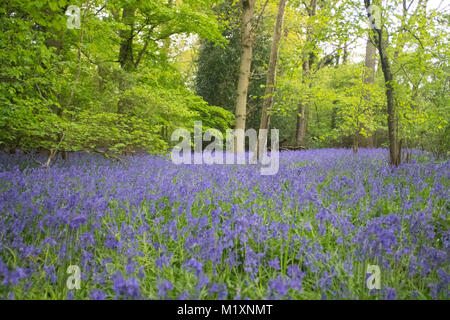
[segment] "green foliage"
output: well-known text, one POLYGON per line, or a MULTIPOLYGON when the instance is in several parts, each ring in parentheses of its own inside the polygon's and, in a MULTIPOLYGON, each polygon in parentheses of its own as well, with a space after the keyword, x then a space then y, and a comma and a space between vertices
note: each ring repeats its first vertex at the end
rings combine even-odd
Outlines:
MULTIPOLYGON (((214 9, 216 16, 225 26, 222 35, 228 42, 226 46, 221 46, 205 39, 201 40, 199 54, 197 59, 198 67, 195 80, 195 90, 206 101, 212 105, 220 106, 229 111, 234 113, 237 94, 236 90, 239 71, 241 48, 240 19, 242 6, 232 0, 225 0, 214 9)), ((271 33, 273 29, 273 24, 268 22, 269 16, 265 10, 264 15, 267 19, 262 19, 259 23, 254 42, 250 82, 248 90, 247 128, 259 128, 260 112, 263 103, 264 87, 266 80, 265 75, 269 58, 271 42, 271 33)))
POLYGON ((176 60, 170 57, 170 44, 174 36, 195 33, 215 43, 224 43, 219 26, 213 17, 208 0, 168 4, 164 1, 108 1, 105 7, 103 1, 77 2, 57 1, 13 1, 1 6, 0 65, 0 148, 32 150, 41 149, 67 151, 96 151, 118 153, 145 150, 151 152, 162 152, 168 147, 169 131, 179 127, 192 127, 194 119, 203 120, 210 126, 226 130, 231 124, 232 114, 217 107, 210 106, 186 87, 186 78, 176 66, 176 60), (69 4, 81 6, 81 29, 67 29, 65 11, 69 4), (130 30, 133 68, 129 68, 121 62, 125 36, 130 30), (134 9, 134 15, 125 17, 125 9, 134 9), (120 103, 127 107, 123 112, 118 112, 120 103), (166 43, 161 50, 161 42, 166 43))
MULTIPOLYGON (((236 1, 228 0, 218 3, 208 0, 167 1, 115 0, 105 3, 101 0, 82 1, 52 0, 26 1, 11 0, 0 5, 0 149, 26 149, 107 151, 117 153, 138 150, 161 152, 170 145, 170 132, 179 127, 192 129, 194 120, 202 120, 204 129, 215 128, 224 131, 232 126, 241 49, 240 28, 241 6, 236 1), (81 29, 68 29, 65 12, 69 5, 81 6, 81 29)), ((305 0, 289 2, 283 27, 274 104, 271 110, 271 127, 280 129, 280 141, 285 144, 295 144, 296 119, 301 104, 307 102, 307 147, 350 146, 353 134, 377 137, 375 146, 386 146, 387 123, 384 92, 385 84, 378 62, 374 85, 364 84, 362 63, 354 60, 350 52, 360 38, 367 38, 366 15, 362 1, 345 0, 338 4, 319 1, 316 15, 309 15, 305 0), (304 78, 302 66, 309 54, 311 58, 310 75, 304 78), (307 25, 312 32, 309 36, 305 33, 307 25)), ((383 6, 382 23, 390 35, 387 51, 392 67, 398 134, 404 148, 425 148, 441 156, 449 155, 449 79, 448 12, 431 9, 416 9, 416 1, 405 15, 399 1, 387 1, 383 6)), ((247 128, 258 128, 264 92, 277 1, 269 1, 263 12, 264 2, 257 2, 254 19, 259 21, 255 34, 250 82, 248 90, 247 128)))

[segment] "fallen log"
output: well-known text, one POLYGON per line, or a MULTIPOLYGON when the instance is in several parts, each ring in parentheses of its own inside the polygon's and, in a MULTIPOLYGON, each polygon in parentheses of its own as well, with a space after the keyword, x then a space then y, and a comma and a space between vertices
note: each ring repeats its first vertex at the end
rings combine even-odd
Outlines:
MULTIPOLYGON (((306 150, 306 147, 302 146, 280 146, 278 150, 281 151, 291 151, 302 150, 306 150)), ((271 151, 271 149, 272 148, 268 147, 268 150, 271 151)))

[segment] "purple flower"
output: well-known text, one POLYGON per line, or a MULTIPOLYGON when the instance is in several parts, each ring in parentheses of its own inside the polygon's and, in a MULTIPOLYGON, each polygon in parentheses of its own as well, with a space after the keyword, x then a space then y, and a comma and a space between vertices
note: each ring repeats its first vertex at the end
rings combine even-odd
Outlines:
POLYGON ((219 300, 223 300, 227 298, 228 297, 228 293, 227 286, 224 284, 223 284, 221 289, 223 289, 219 292, 218 299, 219 300))
POLYGON ((17 267, 14 271, 10 273, 9 280, 10 283, 15 286, 19 284, 19 281, 28 277, 29 273, 29 271, 23 268, 19 267, 17 267))
POLYGON ((139 268, 138 277, 138 278, 143 279, 145 278, 145 271, 144 273, 145 268, 143 266, 139 268))
POLYGON ((195 272, 197 276, 202 272, 203 264, 203 263, 193 258, 192 258, 185 264, 185 268, 190 268, 194 269, 195 272))
POLYGON ((82 225, 86 223, 87 221, 88 220, 86 215, 82 215, 80 214, 78 215, 77 215, 73 218, 72 219, 70 223, 70 227, 73 229, 77 229, 78 228, 82 225))
POLYGON ((172 253, 168 254, 165 254, 161 253, 160 257, 155 260, 155 266, 162 270, 164 266, 165 267, 169 266, 172 255, 172 253))
POLYGON ((209 283, 209 278, 205 273, 204 275, 203 273, 198 276, 198 282, 196 287, 198 291, 199 291, 209 283))
POLYGON ((396 290, 395 288, 386 287, 385 290, 385 299, 388 300, 395 300, 397 299, 397 295, 396 290))
POLYGON ((120 271, 115 273, 112 277, 113 283, 113 287, 116 293, 116 297, 118 298, 122 296, 126 298, 140 299, 140 284, 136 278, 130 278, 126 280, 123 277, 123 275, 120 271))
POLYGON ((133 261, 131 259, 127 262, 129 263, 125 266, 125 268, 127 275, 129 275, 135 272, 136 271, 137 263, 133 261))
POLYGON ((108 248, 112 249, 117 248, 117 247, 119 243, 117 239, 112 235, 108 235, 105 242, 104 241, 104 245, 108 248))
POLYGON ((215 293, 219 292, 220 288, 218 284, 215 282, 213 282, 209 291, 210 296, 211 295, 214 293, 215 293))
POLYGON ((268 263, 269 267, 273 268, 277 270, 280 270, 280 262, 278 258, 279 257, 274 258, 273 260, 269 260, 268 263))
POLYGON ((92 289, 89 295, 90 299, 95 300, 104 300, 108 297, 107 296, 103 291, 96 289, 92 289))
POLYGON ((178 297, 178 300, 187 300, 189 297, 189 293, 187 291, 183 291, 183 293, 182 291, 178 297))
POLYGON ((139 299, 140 297, 140 285, 137 279, 133 277, 134 278, 131 278, 127 279, 126 283, 126 287, 125 294, 127 297, 135 299, 139 299))
POLYGON ((161 297, 166 298, 167 292, 168 291, 173 289, 173 284, 167 280, 165 278, 164 280, 159 282, 157 286, 158 292, 158 296, 161 297))
POLYGON ((49 279, 51 283, 55 284, 57 281, 56 275, 55 272, 55 268, 52 264, 51 266, 44 266, 44 270, 46 274, 47 279, 49 279))
POLYGON ((290 282, 289 280, 284 278, 279 275, 277 278, 269 280, 269 294, 271 297, 278 298, 283 298, 287 295, 289 287, 290 282))
POLYGON ((85 232, 80 236, 80 240, 82 243, 83 248, 85 248, 91 246, 95 246, 96 244, 93 234, 90 232, 85 232))
POLYGON ((123 276, 121 272, 119 271, 120 272, 116 272, 112 277, 113 283, 113 287, 116 293, 116 296, 117 298, 123 293, 126 286, 126 282, 123 278, 123 276))

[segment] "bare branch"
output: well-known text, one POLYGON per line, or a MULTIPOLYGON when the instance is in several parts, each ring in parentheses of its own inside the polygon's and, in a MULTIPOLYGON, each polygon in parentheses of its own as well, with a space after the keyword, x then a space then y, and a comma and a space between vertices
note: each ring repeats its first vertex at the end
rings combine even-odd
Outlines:
POLYGON ((268 2, 268 0, 266 0, 264 4, 260 14, 258 16, 256 21, 254 25, 251 29, 250 33, 252 34, 256 31, 258 27, 262 16, 264 12, 268 2))

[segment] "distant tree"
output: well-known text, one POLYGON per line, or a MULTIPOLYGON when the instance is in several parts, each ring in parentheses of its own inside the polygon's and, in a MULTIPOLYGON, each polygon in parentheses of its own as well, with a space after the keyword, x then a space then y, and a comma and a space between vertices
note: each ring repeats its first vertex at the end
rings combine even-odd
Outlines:
MULTIPOLYGON (((270 110, 273 104, 274 95, 276 79, 276 70, 278 59, 279 44, 281 39, 282 33, 282 28, 286 6, 286 0, 279 0, 278 5, 277 15, 276 22, 273 34, 269 65, 268 68, 266 84, 263 107, 261 113, 260 129, 269 129, 270 125, 270 110)), ((264 147, 268 141, 263 141, 264 147)))

